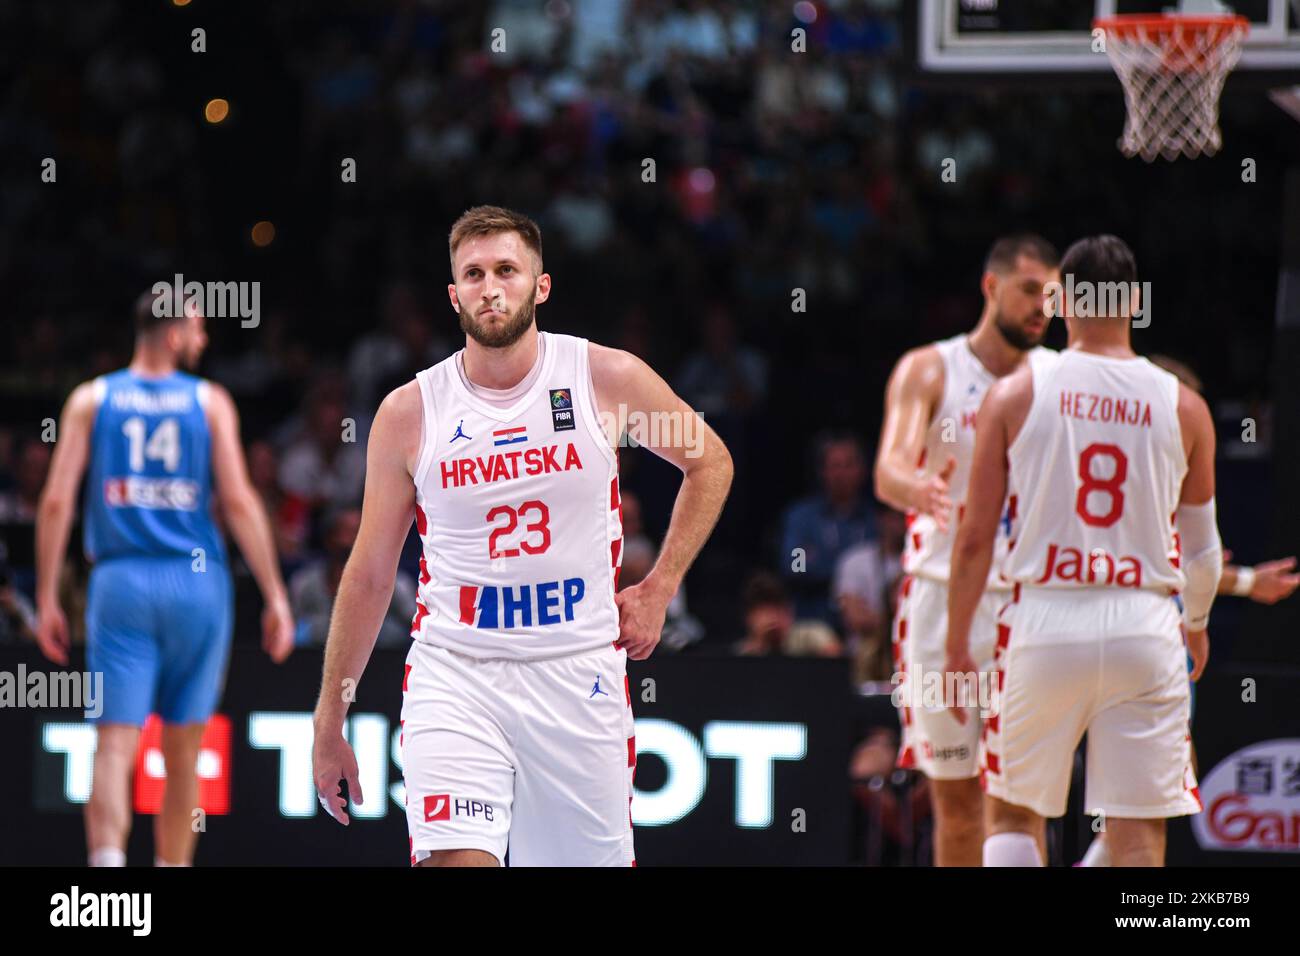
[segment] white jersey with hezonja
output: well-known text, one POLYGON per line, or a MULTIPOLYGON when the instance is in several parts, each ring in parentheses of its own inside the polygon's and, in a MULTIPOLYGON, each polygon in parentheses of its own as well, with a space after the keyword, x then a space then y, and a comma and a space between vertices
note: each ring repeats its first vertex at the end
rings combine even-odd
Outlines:
POLYGON ((509 408, 497 408, 472 393, 463 378, 462 351, 417 375, 423 406, 422 440, 415 477, 417 526, 422 543, 417 611, 411 631, 415 639, 479 658, 543 659, 577 654, 611 644, 618 638, 619 622, 614 596, 621 559, 622 530, 616 456, 600 426, 589 367, 587 339, 540 331, 545 343, 537 382, 509 408))
POLYGON ((1187 466, 1178 413, 1179 381, 1144 358, 1113 358, 1069 349, 1031 366, 1033 401, 1023 426, 1008 452, 1011 485, 1017 489, 1019 509, 1005 575, 1015 583, 1050 588, 1123 587, 1175 592, 1184 586, 1173 523, 1187 466))
MULTIPOLYGON (((907 573, 943 582, 949 580, 951 553, 967 491, 975 443, 976 414, 988 390, 998 379, 980 361, 970 348, 968 335, 962 334, 934 343, 944 365, 943 395, 931 419, 919 465, 929 473, 941 471, 950 455, 956 460, 949 482, 949 496, 955 506, 946 531, 941 531, 932 516, 909 511, 907 515, 908 531, 902 564, 907 573)), ((1012 494, 1006 503, 1006 513, 999 526, 987 587, 996 590, 1011 587, 1000 575, 1001 560, 1006 556, 1011 522, 1015 515, 1016 499, 1012 494)), ((1029 353, 1031 359, 1039 355, 1051 355, 1051 351, 1038 346, 1029 353)))

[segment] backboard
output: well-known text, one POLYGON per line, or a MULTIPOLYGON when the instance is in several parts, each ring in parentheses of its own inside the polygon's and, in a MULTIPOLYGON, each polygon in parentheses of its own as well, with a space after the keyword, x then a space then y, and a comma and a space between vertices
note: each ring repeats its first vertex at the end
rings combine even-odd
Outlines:
MULTIPOLYGON (((1047 74, 1110 72, 1112 68, 1105 53, 1094 51, 1092 23, 1095 18, 1115 15, 1178 12, 1180 0, 919 0, 917 59, 920 70, 938 73, 1014 73, 1047 74)), ((1300 0, 1227 0, 1224 6, 1250 20, 1251 27, 1236 71, 1240 72, 1266 72, 1275 80, 1300 83, 1300 0)))

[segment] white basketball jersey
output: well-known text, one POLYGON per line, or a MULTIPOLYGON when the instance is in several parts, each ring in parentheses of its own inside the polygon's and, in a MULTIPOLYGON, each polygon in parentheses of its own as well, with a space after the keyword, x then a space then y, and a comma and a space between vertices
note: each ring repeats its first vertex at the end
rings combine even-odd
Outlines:
POLYGON ((1187 466, 1178 413, 1178 379, 1143 358, 1121 359, 1068 350, 1031 366, 1034 399, 1021 431, 1008 450, 1011 481, 1018 491, 1019 513, 1006 570, 1007 577, 1020 584, 1054 588, 1109 587, 1144 588, 1170 593, 1184 586, 1173 523, 1187 466))
MULTIPOLYGON (((975 428, 977 412, 988 390, 997 379, 971 351, 966 333, 934 343, 944 363, 943 395, 927 430, 923 453, 918 465, 932 474, 941 471, 950 455, 955 459, 955 467, 949 481, 949 496, 955 505, 948 531, 940 531, 933 517, 913 512, 907 514, 908 530, 903 560, 905 570, 910 574, 945 582, 949 579, 951 553, 968 485, 975 442, 975 428)), ((994 590, 1010 588, 999 572, 1007 550, 1011 519, 1015 516, 1016 500, 1013 494, 1008 498, 1007 511, 1000 525, 987 587, 994 590)), ((1054 354, 1039 346, 1029 356, 1054 354)))
POLYGON ((589 368, 587 339, 539 331, 545 340, 541 368, 535 384, 508 408, 497 408, 470 392, 458 369, 461 352, 417 374, 423 405, 422 437, 415 479, 418 530, 422 544, 417 611, 412 628, 413 638, 479 658, 541 659, 582 653, 617 641, 620 623, 614 597, 621 558, 622 530, 616 456, 600 427, 589 368))

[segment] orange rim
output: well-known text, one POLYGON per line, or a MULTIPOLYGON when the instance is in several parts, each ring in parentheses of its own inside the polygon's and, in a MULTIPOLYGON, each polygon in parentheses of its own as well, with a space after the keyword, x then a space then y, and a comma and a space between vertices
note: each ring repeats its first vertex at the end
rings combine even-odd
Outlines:
POLYGON ((1103 29, 1108 33, 1123 38, 1144 30, 1149 34, 1169 34, 1181 29, 1209 33, 1223 33, 1249 30, 1249 19, 1243 16, 1234 14, 1218 15, 1165 15, 1129 14, 1095 19, 1092 27, 1103 29))

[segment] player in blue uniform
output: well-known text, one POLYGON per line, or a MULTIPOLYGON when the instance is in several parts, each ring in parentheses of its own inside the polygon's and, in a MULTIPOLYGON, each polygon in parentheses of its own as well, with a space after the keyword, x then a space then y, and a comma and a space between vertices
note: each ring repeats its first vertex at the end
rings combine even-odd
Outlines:
POLYGON ((189 865, 197 837, 191 826, 193 808, 198 806, 196 764, 203 728, 219 702, 231 640, 232 600, 224 546, 211 509, 218 505, 265 598, 262 647, 279 663, 292 651, 293 624, 268 519, 247 474, 234 404, 225 389, 180 370, 195 367, 207 343, 203 315, 189 307, 178 318, 155 314, 160 297, 148 292, 135 303, 135 355, 127 368, 82 384, 74 390, 63 410, 48 479, 39 507, 36 527, 38 643, 49 660, 67 664, 68 628, 57 594, 78 492, 84 474, 84 547, 92 566, 87 605, 87 669, 103 675, 103 711, 98 717, 92 792, 85 812, 90 865, 123 865, 132 812, 131 781, 140 729, 151 712, 160 714, 167 781, 162 809, 155 822, 156 862, 160 865, 189 865))

